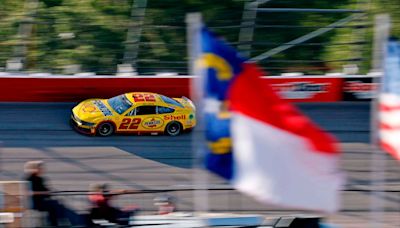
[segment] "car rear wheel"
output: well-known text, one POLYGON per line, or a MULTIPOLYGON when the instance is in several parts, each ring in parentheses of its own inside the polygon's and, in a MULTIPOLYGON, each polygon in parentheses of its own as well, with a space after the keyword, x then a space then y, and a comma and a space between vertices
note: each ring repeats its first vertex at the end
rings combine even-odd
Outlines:
POLYGON ((171 136, 176 136, 180 134, 182 130, 181 124, 177 122, 173 122, 169 123, 166 127, 166 134, 170 135, 171 136))
POLYGON ((105 123, 101 123, 97 128, 97 134, 101 136, 109 136, 113 134, 114 132, 114 128, 113 124, 107 122, 105 123))

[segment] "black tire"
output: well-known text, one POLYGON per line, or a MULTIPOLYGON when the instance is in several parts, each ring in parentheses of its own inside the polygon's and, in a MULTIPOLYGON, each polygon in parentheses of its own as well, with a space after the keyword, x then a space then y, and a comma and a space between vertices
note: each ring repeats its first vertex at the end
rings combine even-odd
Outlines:
POLYGON ((178 122, 171 122, 166 126, 165 131, 165 133, 170 136, 175 136, 179 135, 182 131, 182 127, 180 123, 178 122))
POLYGON ((104 137, 112 135, 114 132, 114 125, 112 123, 106 122, 105 123, 101 123, 97 128, 97 134, 104 137))

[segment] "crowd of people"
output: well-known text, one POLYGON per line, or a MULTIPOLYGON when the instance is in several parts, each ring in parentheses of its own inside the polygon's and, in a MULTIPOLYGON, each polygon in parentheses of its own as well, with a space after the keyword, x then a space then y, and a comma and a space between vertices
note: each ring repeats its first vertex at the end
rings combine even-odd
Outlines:
MULTIPOLYGON (((124 226, 129 224, 130 219, 139 211, 138 207, 133 205, 123 208, 115 207, 111 201, 117 195, 140 192, 136 190, 111 190, 108 184, 104 183, 91 185, 87 195, 88 199, 89 207, 87 211, 78 213, 67 206, 60 201, 52 197, 53 191, 46 184, 46 180, 44 176, 45 169, 43 161, 30 161, 25 164, 24 170, 25 172, 25 180, 28 182, 30 195, 31 209, 46 213, 46 222, 48 226, 57 227, 68 226, 79 227, 92 227, 96 225, 96 221, 101 220, 105 220, 112 223, 124 226)), ((175 201, 173 197, 167 195, 163 195, 155 198, 155 204, 158 208, 158 214, 163 215, 176 211, 175 201)))

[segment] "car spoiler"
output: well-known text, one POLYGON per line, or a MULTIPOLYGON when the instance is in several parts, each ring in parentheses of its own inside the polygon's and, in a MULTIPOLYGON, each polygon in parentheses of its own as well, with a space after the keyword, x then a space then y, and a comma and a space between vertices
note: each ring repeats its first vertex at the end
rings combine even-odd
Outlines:
POLYGON ((181 99, 182 99, 187 102, 188 102, 190 106, 191 106, 193 110, 196 110, 196 108, 194 104, 190 99, 185 96, 182 96, 181 99))

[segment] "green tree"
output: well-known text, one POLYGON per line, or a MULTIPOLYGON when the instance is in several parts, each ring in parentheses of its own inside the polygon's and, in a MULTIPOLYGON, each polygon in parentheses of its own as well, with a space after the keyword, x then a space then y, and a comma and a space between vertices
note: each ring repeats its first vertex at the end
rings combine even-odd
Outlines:
MULTIPOLYGON (((98 74, 115 74, 117 64, 122 64, 129 26, 137 17, 131 16, 132 0, 38 0, 39 4, 35 11, 26 7, 26 3, 33 0, 16 1, 12 0, 0 0, 0 67, 5 67, 6 61, 13 57, 18 57, 15 47, 22 46, 27 48, 25 71, 63 73, 65 68, 70 65, 80 65, 82 71, 96 72, 98 74), (23 23, 32 25, 30 37, 20 37, 18 31, 23 23)), ((186 32, 185 15, 189 12, 201 12, 205 22, 210 29, 223 37, 234 46, 239 45, 238 41, 244 6, 247 0, 148 0, 144 22, 142 27, 139 45, 139 54, 136 60, 138 72, 142 74, 152 74, 165 71, 187 74, 186 32)), ((363 8, 369 11, 367 15, 340 28, 335 29, 323 35, 290 49, 259 63, 264 68, 271 74, 278 74, 282 72, 299 71, 307 73, 322 73, 330 71, 340 71, 344 64, 358 64, 364 72, 369 70, 372 30, 371 26, 373 15, 387 11, 392 15, 393 24, 392 35, 400 35, 399 21, 400 17, 400 5, 388 0, 378 0, 369 5, 367 0, 363 8)), ((318 13, 266 13, 258 12, 254 37, 252 45, 251 56, 256 56, 282 44, 351 15, 347 13, 334 14, 318 13)), ((360 6, 359 0, 321 0, 317 1, 301 0, 281 0, 268 2, 259 7, 291 8, 355 9, 360 6)))

